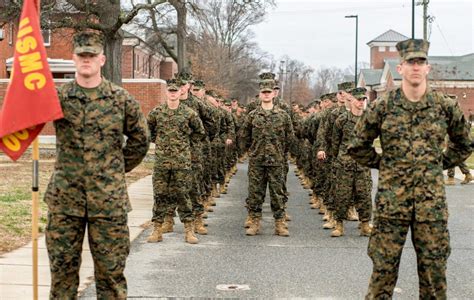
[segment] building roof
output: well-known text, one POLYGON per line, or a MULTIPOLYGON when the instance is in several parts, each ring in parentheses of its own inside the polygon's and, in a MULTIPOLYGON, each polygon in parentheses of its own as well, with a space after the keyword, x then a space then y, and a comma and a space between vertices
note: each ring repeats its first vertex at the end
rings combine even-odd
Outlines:
POLYGON ((375 42, 396 42, 403 41, 408 39, 410 38, 406 36, 391 29, 380 35, 374 39, 368 42, 367 45, 368 45, 375 42))
POLYGON ((432 66, 432 70, 430 74, 430 78, 434 80, 461 81, 474 81, 474 52, 466 55, 460 56, 429 56, 428 59, 429 62, 432 66))
POLYGON ((372 86, 380 84, 380 82, 383 71, 382 69, 361 69, 361 77, 363 77, 366 85, 368 86, 372 86))

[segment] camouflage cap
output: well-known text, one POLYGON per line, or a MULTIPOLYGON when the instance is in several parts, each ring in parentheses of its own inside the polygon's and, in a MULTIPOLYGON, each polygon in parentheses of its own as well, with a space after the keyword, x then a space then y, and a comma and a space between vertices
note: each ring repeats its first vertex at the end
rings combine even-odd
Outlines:
POLYGON ((175 74, 175 77, 179 79, 184 83, 182 84, 193 83, 193 75, 190 73, 186 71, 182 71, 180 72, 175 74))
POLYGON ((351 81, 352 82, 345 82, 338 84, 338 90, 340 91, 344 91, 348 92, 355 87, 355 83, 351 81))
POLYGON ((359 87, 352 89, 350 92, 353 97, 357 99, 360 99, 367 98, 366 92, 367 94, 367 89, 363 87, 359 87))
POLYGON ((231 106, 231 101, 228 99, 227 98, 224 102, 225 105, 227 106, 231 106))
POLYGON ((98 34, 93 32, 87 31, 76 33, 73 38, 73 42, 74 54, 88 53, 95 54, 99 54, 103 51, 104 47, 104 42, 102 37, 98 34))
POLYGON ((195 80, 193 84, 194 87, 199 88, 201 89, 205 87, 205 84, 203 80, 195 80))
POLYGON ((178 91, 182 85, 182 83, 179 79, 175 78, 171 79, 166 80, 167 84, 167 90, 170 91, 178 91))
POLYGON ((205 94, 214 98, 217 98, 218 97, 217 93, 213 90, 206 90, 205 94))
POLYGON ((402 60, 406 61, 415 58, 421 58, 428 59, 429 42, 422 39, 408 39, 408 40, 397 42, 396 47, 402 60))
POLYGON ((280 87, 279 84, 279 80, 275 79, 274 82, 275 80, 275 84, 273 88, 274 89, 278 89, 279 91, 280 87))
POLYGON ((268 91, 272 92, 275 85, 274 80, 264 80, 259 82, 259 88, 261 92, 268 91))
POLYGON ((329 94, 323 94, 320 96, 320 100, 323 101, 329 99, 330 99, 329 96, 329 94))
POLYGON ((335 92, 327 94, 329 99, 333 102, 337 102, 338 101, 336 96, 337 94, 338 93, 335 92))
POLYGON ((275 76, 277 76, 273 73, 269 72, 264 72, 266 73, 261 73, 259 76, 259 77, 261 81, 270 80, 275 81, 275 76))

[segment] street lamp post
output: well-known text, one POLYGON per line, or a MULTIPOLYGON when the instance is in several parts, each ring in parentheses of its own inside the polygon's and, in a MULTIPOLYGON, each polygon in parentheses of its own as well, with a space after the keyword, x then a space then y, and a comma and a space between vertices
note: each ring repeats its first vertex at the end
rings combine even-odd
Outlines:
POLYGON ((357 88, 358 66, 357 68, 358 58, 358 15, 348 15, 350 16, 345 16, 345 18, 355 18, 356 20, 356 30, 355 47, 355 85, 357 88))
POLYGON ((284 98, 284 87, 285 83, 284 74, 286 74, 285 66, 284 68, 285 62, 283 59, 281 62, 280 60, 280 74, 279 79, 281 87, 280 86, 281 90, 280 92, 281 96, 280 96, 283 100, 284 98))

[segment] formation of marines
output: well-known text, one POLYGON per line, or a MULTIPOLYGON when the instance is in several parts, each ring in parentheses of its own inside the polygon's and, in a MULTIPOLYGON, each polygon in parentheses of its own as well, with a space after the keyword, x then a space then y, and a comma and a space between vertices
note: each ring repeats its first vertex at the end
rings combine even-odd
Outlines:
POLYGON ((157 106, 145 117, 134 99, 125 90, 100 77, 100 68, 104 63, 103 42, 97 35, 88 32, 75 35, 73 59, 77 68, 76 79, 58 89, 65 118, 54 122, 57 135, 57 163, 45 196, 48 207, 46 238, 51 268, 51 299, 74 299, 77 293, 82 244, 87 227, 95 271, 97 294, 99 299, 127 299, 127 284, 123 273, 130 246, 126 214, 131 210, 126 190, 124 175, 140 163, 146 154, 150 143, 154 144, 153 195, 153 229, 147 241, 151 243, 162 242, 164 233, 174 231, 174 217, 176 212, 185 229, 185 242, 196 245, 199 236, 208 234, 205 221, 220 194, 224 194, 238 162, 248 156, 248 196, 244 203, 248 213, 244 224, 246 236, 256 236, 261 230, 262 207, 268 186, 276 236, 290 236, 288 221, 292 221, 286 209, 289 198, 286 182, 290 161, 297 165, 296 171, 304 187, 311 190, 310 206, 324 215, 322 228, 331 230, 331 237, 344 237, 344 221, 359 221, 360 236, 370 236, 368 251, 374 266, 366 299, 388 299, 392 297, 398 273, 398 267, 408 228, 412 230, 412 239, 417 253, 420 282, 420 299, 446 299, 446 262, 450 252, 447 213, 442 170, 461 164, 472 152, 465 119, 457 103, 440 93, 429 89, 426 78, 430 68, 427 62, 428 42, 410 39, 397 44, 401 59, 398 70, 402 77, 402 86, 371 103, 367 100, 367 90, 347 81, 338 85, 338 92, 323 95, 304 109, 297 105, 289 106, 279 96, 279 84, 273 73, 261 73, 259 80, 259 94, 246 108, 239 106, 237 99, 227 101, 215 91, 206 89, 205 83, 184 71, 167 81, 165 102, 157 106), (374 210, 371 202, 372 179, 370 168, 379 169, 379 181, 374 210), (373 144, 378 137, 382 151, 376 151, 373 144), (449 135, 449 144, 442 143, 449 135))

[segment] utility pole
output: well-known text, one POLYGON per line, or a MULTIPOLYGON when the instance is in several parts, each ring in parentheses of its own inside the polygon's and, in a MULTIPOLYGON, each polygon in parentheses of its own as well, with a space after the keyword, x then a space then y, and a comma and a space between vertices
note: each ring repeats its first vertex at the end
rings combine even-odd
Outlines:
POLYGON ((429 2, 429 0, 423 0, 423 4, 422 2, 423 8, 423 38, 426 42, 427 40, 427 24, 429 17, 427 14, 427 10, 429 2))

